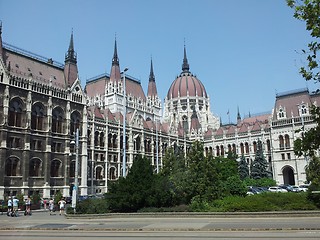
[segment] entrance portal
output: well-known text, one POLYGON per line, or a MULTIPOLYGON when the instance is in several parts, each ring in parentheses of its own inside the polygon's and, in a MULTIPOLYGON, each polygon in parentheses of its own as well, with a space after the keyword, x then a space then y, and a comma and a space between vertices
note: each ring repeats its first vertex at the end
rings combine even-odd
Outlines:
POLYGON ((287 167, 284 167, 282 172, 283 174, 283 176, 284 184, 295 185, 294 173, 293 169, 289 166, 285 166, 287 167))

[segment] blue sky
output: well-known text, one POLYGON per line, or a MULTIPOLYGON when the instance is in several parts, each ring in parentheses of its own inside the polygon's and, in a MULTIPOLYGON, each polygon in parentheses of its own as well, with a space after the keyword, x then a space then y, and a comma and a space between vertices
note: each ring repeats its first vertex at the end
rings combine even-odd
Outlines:
POLYGON ((116 0, 57 0, 53 1, 39 0, 0 0, 0 17, 3 27, 2 39, 5 42, 62 63, 69 44, 72 28, 74 35, 74 43, 78 58, 79 75, 83 86, 88 78, 110 72, 113 53, 115 36, 118 44, 118 54, 121 68, 129 67, 128 74, 141 80, 141 84, 146 92, 150 68, 150 60, 152 56, 158 92, 163 101, 171 84, 180 73, 183 57, 183 48, 185 41, 190 69, 204 84, 209 95, 213 114, 221 118, 224 123, 236 121, 237 108, 239 107, 241 116, 270 111, 274 105, 276 93, 308 87, 311 91, 316 86, 310 82, 306 83, 299 74, 299 67, 306 64, 305 57, 301 52, 311 40, 304 23, 293 18, 293 10, 286 6, 286 0, 116 0), (230 115, 226 115, 229 109, 230 115))

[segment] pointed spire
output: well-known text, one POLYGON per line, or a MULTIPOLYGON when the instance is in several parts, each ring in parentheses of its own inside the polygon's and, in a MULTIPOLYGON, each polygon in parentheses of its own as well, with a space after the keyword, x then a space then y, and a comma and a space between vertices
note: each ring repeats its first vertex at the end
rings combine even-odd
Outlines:
POLYGON ((157 93, 157 89, 155 79, 153 68, 153 62, 151 57, 151 63, 149 79, 148 88, 147 96, 155 96, 159 95, 157 93))
POLYGON ((240 120, 241 120, 240 112, 239 109, 239 105, 237 108, 237 119, 240 120))
POLYGON ((112 65, 116 65, 119 66, 119 61, 117 51, 117 42, 115 37, 114 52, 114 53, 112 61, 112 65))
POLYGON ((67 87, 68 86, 72 86, 78 77, 77 58, 76 52, 74 50, 73 31, 72 29, 68 50, 65 56, 65 60, 64 73, 67 87))
POLYGON ((72 30, 68 51, 65 56, 65 63, 67 62, 71 62, 76 64, 77 63, 77 59, 76 54, 74 50, 73 34, 73 30, 72 30))
POLYGON ((150 69, 149 82, 152 81, 154 82, 155 80, 155 78, 153 70, 153 62, 151 57, 151 65, 150 69))
POLYGON ((113 82, 117 82, 121 80, 121 78, 119 62, 117 51, 117 41, 115 36, 114 52, 112 60, 112 64, 110 74, 110 81, 113 82))
POLYGON ((71 36, 70 40, 69 47, 68 51, 74 51, 73 35, 73 28, 72 30, 71 36))
POLYGON ((184 57, 182 67, 182 71, 185 72, 189 72, 189 66, 187 58, 186 49, 185 43, 184 45, 184 57))

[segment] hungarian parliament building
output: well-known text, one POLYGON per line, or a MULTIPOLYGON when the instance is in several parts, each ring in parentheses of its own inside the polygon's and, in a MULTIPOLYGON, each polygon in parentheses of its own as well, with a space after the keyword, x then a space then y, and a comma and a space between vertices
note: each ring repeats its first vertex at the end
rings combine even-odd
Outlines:
POLYGON ((319 104, 320 96, 303 89, 289 91, 275 96, 274 108, 268 113, 241 117, 238 110, 237 123, 222 124, 219 117, 210 112, 210 99, 203 84, 190 70, 186 49, 182 53, 182 67, 178 76, 172 83, 162 103, 157 91, 156 80, 151 59, 147 93, 144 92, 141 81, 126 74, 126 69, 121 70, 115 40, 113 56, 110 57, 111 72, 86 80, 84 88, 78 76, 77 55, 74 49, 73 32, 70 37, 69 48, 67 41, 64 64, 41 56, 11 45, 2 41, 2 26, 0 26, 0 160, 0 200, 9 195, 31 195, 36 193, 47 199, 59 191, 65 196, 70 196, 72 189, 77 180, 80 195, 107 193, 109 183, 127 174, 136 156, 140 154, 150 159, 155 171, 161 169, 163 158, 167 149, 172 147, 182 149, 186 155, 192 143, 197 140, 203 142, 205 156, 211 154, 215 157, 226 157, 229 152, 233 152, 239 157, 244 156, 249 166, 255 158, 258 140, 262 142, 264 156, 268 162, 273 179, 279 184, 299 185, 306 181, 305 168, 309 160, 305 157, 299 157, 294 154, 293 146, 296 139, 301 137, 299 130, 307 130, 315 126, 309 111, 310 106, 319 104))

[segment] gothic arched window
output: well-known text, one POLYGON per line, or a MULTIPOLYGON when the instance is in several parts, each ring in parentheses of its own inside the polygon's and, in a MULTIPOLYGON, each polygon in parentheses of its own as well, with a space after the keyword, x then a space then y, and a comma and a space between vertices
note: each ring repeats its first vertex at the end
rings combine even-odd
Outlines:
POLYGON ((5 172, 6 176, 17 176, 21 175, 19 173, 19 166, 20 162, 18 158, 12 157, 6 160, 5 168, 5 172))
POLYGON ((35 130, 43 130, 43 125, 44 115, 44 108, 43 104, 39 103, 37 103, 32 106, 31 119, 31 128, 35 130))
POLYGON ((58 160, 54 160, 51 162, 50 175, 52 177, 58 177, 62 174, 60 174, 60 170, 61 162, 58 160))
POLYGON ((11 100, 9 104, 8 124, 9 126, 13 126, 20 127, 22 126, 22 119, 23 105, 20 99, 16 98, 12 100, 11 100))
POLYGON ((30 161, 29 168, 29 175, 32 177, 36 177, 41 176, 41 163, 42 163, 40 159, 33 159, 30 161))
POLYGON ((71 120, 70 133, 72 136, 75 132, 76 134, 76 129, 80 129, 78 130, 81 131, 80 124, 80 117, 81 117, 79 112, 78 111, 74 111, 71 115, 71 120))
POLYGON ((64 115, 63 110, 59 107, 57 107, 53 109, 52 114, 52 132, 59 133, 63 133, 62 127, 63 125, 64 115))

